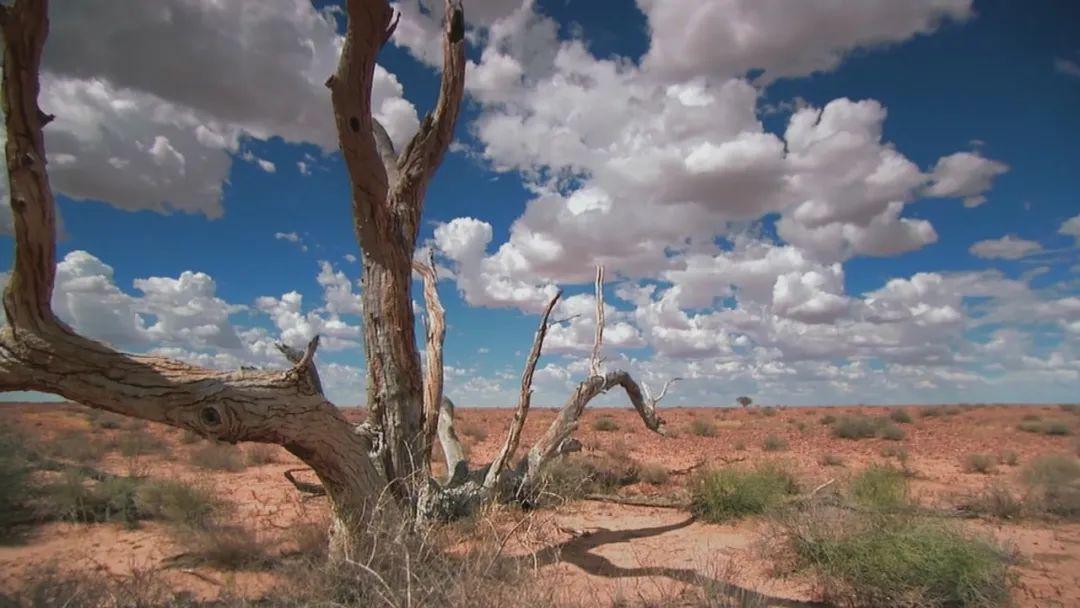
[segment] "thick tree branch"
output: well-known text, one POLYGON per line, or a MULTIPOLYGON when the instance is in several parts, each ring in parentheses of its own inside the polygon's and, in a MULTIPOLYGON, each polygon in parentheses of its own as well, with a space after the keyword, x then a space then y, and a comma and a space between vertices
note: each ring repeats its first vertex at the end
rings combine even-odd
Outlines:
POLYGON ((4 57, 2 91, 7 132, 6 155, 16 242, 15 265, 3 295, 7 325, 0 330, 0 390, 34 390, 57 394, 87 406, 191 430, 203 436, 230 442, 253 441, 280 444, 312 467, 333 499, 335 511, 360 521, 375 514, 382 481, 365 455, 367 442, 355 434, 340 412, 324 398, 312 379, 313 359, 318 342, 314 339, 292 368, 282 371, 223 371, 206 369, 163 357, 128 355, 78 335, 56 319, 49 305, 55 276, 55 208, 46 170, 42 126, 47 120, 37 107, 39 61, 47 33, 46 0, 18 0, 13 6, 0 8, 0 26, 3 30, 4 57))
POLYGON ((443 401, 444 378, 443 354, 445 335, 445 312, 438 294, 437 285, 438 280, 433 257, 429 257, 429 264, 413 260, 413 268, 422 279, 425 304, 427 315, 425 323, 426 334, 425 338, 426 360, 424 386, 422 431, 424 436, 423 459, 425 473, 429 472, 431 452, 439 420, 441 406, 443 401))
POLYGON ((320 394, 324 394, 321 380, 313 360, 314 352, 319 343, 319 337, 317 334, 308 345, 304 352, 281 342, 275 344, 278 350, 285 356, 288 361, 296 366, 302 366, 306 373, 307 380, 315 391, 320 394), (310 350, 311 356, 307 355, 310 350))
POLYGON ((560 289, 551 299, 545 309, 534 337, 534 341, 522 375, 521 388, 519 396, 519 400, 506 440, 488 470, 483 485, 486 490, 490 490, 495 487, 506 466, 513 457, 519 444, 521 432, 527 417, 530 405, 532 392, 532 381, 536 365, 541 354, 544 340, 549 326, 549 316, 562 293, 560 289))
MULTIPOLYGON (((445 0, 443 51, 443 65, 439 96, 435 108, 423 120, 419 130, 406 147, 399 160, 401 178, 395 189, 401 192, 422 192, 435 169, 440 163, 445 152, 451 143, 464 91, 465 67, 465 20, 460 0, 445 0)), ((417 198, 407 195, 404 199, 417 198)))

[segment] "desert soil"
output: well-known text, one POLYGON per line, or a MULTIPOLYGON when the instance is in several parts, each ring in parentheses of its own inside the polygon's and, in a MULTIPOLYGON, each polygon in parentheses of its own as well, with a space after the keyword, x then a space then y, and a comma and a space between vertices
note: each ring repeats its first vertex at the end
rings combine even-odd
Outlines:
MULTIPOLYGON (((1043 453, 1076 453, 1079 417, 1049 406, 986 406, 954 408, 955 414, 921 418, 918 407, 906 408, 914 419, 903 441, 835 439, 819 420, 823 414, 884 414, 884 408, 825 407, 774 409, 665 408, 663 414, 673 432, 666 438, 647 431, 631 409, 590 409, 585 415, 577 435, 586 450, 625 454, 643 464, 657 464, 671 471, 670 481, 660 486, 640 483, 621 489, 621 495, 677 496, 695 468, 781 459, 798 471, 801 485, 807 489, 885 459, 882 448, 896 444, 909 452, 908 466, 916 472, 912 489, 922 504, 949 508, 961 496, 997 482, 1018 489, 1017 467, 999 466, 990 474, 965 473, 961 465, 966 454, 1016 452, 1020 465, 1043 453), (1074 433, 1069 436, 1046 436, 1017 430, 1022 417, 1033 414, 1068 422, 1074 433), (785 438, 790 448, 777 452, 764 451, 761 444, 769 434, 785 438), (712 422, 715 436, 699 437, 690 431, 694 419, 712 422), (617 431, 595 431, 590 422, 600 416, 613 418, 617 431), (824 454, 838 455, 844 466, 819 465, 824 454)), ((529 516, 528 526, 520 526, 507 552, 532 561, 546 580, 557 580, 566 605, 611 605, 642 602, 672 605, 701 585, 717 585, 765 605, 805 605, 820 598, 812 579, 775 576, 760 549, 768 539, 768 522, 752 519, 721 525, 697 522, 684 510, 576 501, 553 508, 508 515, 507 520, 529 516)), ((129 530, 119 524, 46 523, 28 528, 18 542, 0 545, 0 591, 10 593, 29 585, 39 573, 50 569, 118 578, 154 573, 175 590, 208 601, 225 595, 257 597, 273 586, 274 571, 222 572, 199 566, 173 567, 178 550, 162 524, 149 521, 129 530)), ((182 444, 180 431, 152 424, 145 429, 168 447, 162 453, 126 458, 112 451, 94 466, 109 472, 195 480, 211 484, 235 506, 239 521, 270 541, 290 542, 284 532, 326 520, 325 499, 305 499, 283 478, 282 471, 302 465, 277 447, 276 462, 232 472, 212 472, 193 467, 187 455, 200 444, 182 444)), ((985 532, 1015 550, 1017 579, 1012 596, 1018 606, 1080 606, 1080 524, 1034 520, 1016 522, 968 520, 963 524, 985 532)), ((66 433, 110 434, 130 431, 93 429, 84 407, 67 404, 13 404, 0 406, 0 426, 13 429, 32 441, 46 441, 66 433)), ((473 464, 489 462, 501 443, 512 413, 506 408, 459 408, 458 430, 473 464)), ((521 445, 530 445, 555 416, 555 410, 535 409, 530 415, 521 445)))

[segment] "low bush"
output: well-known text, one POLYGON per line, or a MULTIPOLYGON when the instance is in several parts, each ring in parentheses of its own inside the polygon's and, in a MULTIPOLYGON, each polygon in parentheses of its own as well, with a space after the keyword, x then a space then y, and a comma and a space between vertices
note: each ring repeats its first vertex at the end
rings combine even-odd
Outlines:
POLYGON ((139 431, 132 431, 123 434, 118 441, 118 448, 121 455, 128 458, 133 458, 151 454, 163 452, 165 447, 161 441, 145 432, 139 431))
POLYGON ((879 423, 875 420, 869 417, 858 415, 847 415, 839 418, 832 426, 832 434, 834 437, 854 440, 873 437, 877 434, 879 423))
POLYGON ((593 430, 601 432, 609 432, 618 430, 619 426, 615 420, 607 416, 602 416, 593 420, 592 425, 593 430))
POLYGON ((59 434, 50 440, 43 442, 41 448, 45 455, 57 459, 79 463, 97 462, 104 457, 108 450, 104 443, 96 440, 83 431, 68 431, 59 434))
POLYGON ((1080 518, 1080 460, 1067 454, 1047 454, 1034 459, 1022 469, 1021 478, 1028 487, 1027 501, 1033 510, 1046 514, 1071 519, 1080 518))
POLYGON ((1006 450, 998 453, 998 462, 1003 465, 1010 466, 1016 466, 1019 462, 1019 456, 1017 452, 1012 450, 1006 450))
POLYGON ((702 437, 714 437, 717 433, 717 428, 715 424, 706 420, 700 419, 695 419, 690 424, 690 432, 694 435, 702 437))
POLYGON ((850 482, 849 489, 852 500, 859 505, 867 508, 885 511, 898 509, 904 507, 908 504, 908 491, 907 478, 903 471, 894 467, 886 465, 872 465, 853 477, 850 482))
POLYGON ((659 486, 667 484, 670 478, 670 474, 667 468, 661 465, 651 463, 642 465, 639 472, 639 477, 641 481, 655 486, 659 486))
POLYGON ((974 453, 965 456, 962 465, 963 472, 970 473, 989 474, 995 472, 995 460, 990 454, 974 453))
POLYGON ((1047 435, 1058 436, 1070 435, 1071 431, 1068 425, 1062 421, 1054 420, 1043 420, 1037 419, 1025 419, 1018 425, 1018 429, 1025 432, 1036 433, 1047 435))
POLYGON ((825 425, 830 425, 835 423, 837 419, 835 415, 829 414, 824 414, 819 420, 820 424, 825 425))
POLYGON ((87 523, 122 522, 132 528, 143 516, 135 504, 135 495, 141 480, 131 477, 109 477, 101 481, 94 481, 71 469, 63 473, 59 479, 42 487, 39 514, 45 518, 87 523))
POLYGON ((917 410, 918 415, 923 418, 936 417, 943 415, 943 408, 936 406, 925 406, 927 407, 922 407, 917 410))
POLYGON ((903 409, 895 409, 890 412, 888 416, 891 421, 902 424, 909 424, 913 422, 913 419, 907 411, 903 409))
POLYGON ((753 469, 735 468, 718 469, 706 471, 696 476, 692 484, 691 511, 705 521, 720 522, 749 515, 761 514, 781 505, 785 497, 797 493, 798 487, 792 474, 776 464, 765 464, 753 469))
POLYGON ((212 490, 204 486, 192 484, 177 480, 153 480, 143 484, 135 491, 134 500, 139 512, 149 517, 162 520, 175 525, 193 529, 209 529, 213 523, 215 516, 221 512, 223 503, 217 498, 212 490))
POLYGON ((23 521, 28 515, 29 510, 28 501, 33 490, 30 480, 31 467, 27 459, 27 452, 21 440, 13 433, 3 430, 0 434, 0 537, 6 537, 14 525, 23 521))
POLYGON ((985 608, 997 607, 1007 603, 1012 577, 1009 572, 1010 555, 991 540, 970 534, 959 527, 942 522, 896 516, 878 516, 832 510, 828 512, 808 512, 791 518, 781 526, 783 558, 796 568, 810 570, 819 580, 827 600, 838 605, 985 608))
POLYGON ((843 460, 840 455, 833 453, 828 453, 821 455, 818 462, 824 466, 843 466, 843 460))
POLYGON ((891 422, 886 422, 880 426, 880 434, 883 439, 894 441, 900 441, 904 439, 907 433, 902 428, 891 422))
POLYGON ((547 464, 541 473, 540 486, 545 494, 567 499, 579 498, 591 493, 611 493, 623 486, 637 482, 640 478, 640 466, 628 458, 616 458, 610 455, 584 454, 572 454, 547 464))
POLYGON ((192 451, 190 460, 193 465, 200 468, 209 470, 234 472, 242 470, 245 466, 240 449, 233 445, 216 442, 210 442, 192 451))
POLYGON ((1007 520, 1019 518, 1024 510, 1024 503, 1007 488, 998 484, 993 484, 974 494, 966 497, 961 500, 958 507, 961 511, 975 515, 1007 520))
POLYGON ((789 446, 788 441, 783 437, 773 434, 769 434, 764 439, 762 445, 762 450, 771 452, 787 450, 789 446))

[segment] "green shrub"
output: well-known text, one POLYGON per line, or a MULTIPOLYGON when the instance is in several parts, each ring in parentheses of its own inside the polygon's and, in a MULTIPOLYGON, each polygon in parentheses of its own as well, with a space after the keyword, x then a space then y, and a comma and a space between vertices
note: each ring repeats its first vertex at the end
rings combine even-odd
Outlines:
POLYGON ((732 468, 709 470, 698 475, 692 483, 691 511, 705 521, 720 522, 749 515, 762 514, 780 505, 786 496, 794 494, 799 490, 792 474, 776 465, 763 465, 753 469, 732 468))
POLYGON ((1018 429, 1025 432, 1038 433, 1049 435, 1060 436, 1069 435, 1071 431, 1068 425, 1064 422, 1055 420, 1045 421, 1037 419, 1025 419, 1018 425, 1018 429))
POLYGON ((107 451, 106 447, 102 442, 95 440, 83 431, 68 431, 58 435, 51 440, 44 443, 43 448, 44 453, 52 458, 79 463, 95 462, 101 459, 107 451))
POLYGON ((937 406, 930 406, 928 407, 922 407, 917 410, 919 416, 925 418, 933 417, 937 417, 943 415, 943 409, 937 406))
POLYGON ((994 472, 994 466, 995 460, 990 454, 973 453, 965 456, 962 468, 964 472, 971 473, 988 474, 994 472))
POLYGON ((88 479, 74 471, 66 471, 58 481, 45 485, 42 490, 42 506, 45 516, 74 522, 93 523, 119 521, 133 527, 141 517, 135 503, 135 494, 141 481, 132 477, 110 477, 98 482, 88 479))
POLYGON ((163 443, 149 434, 139 431, 132 431, 122 435, 119 439, 118 444, 119 451, 121 455, 128 458, 132 458, 150 454, 163 452, 165 448, 163 443))
POLYGON ((1023 415, 1021 419, 1023 421, 1041 421, 1042 417, 1040 415, 1033 413, 1029 413, 1023 415))
POLYGON ((906 433, 902 428, 891 422, 886 422, 880 426, 880 434, 883 439, 894 441, 899 441, 905 439, 906 433))
POLYGON ((1048 454, 1036 458, 1023 468, 1020 476, 1029 489, 1027 500, 1035 510, 1042 513, 1072 519, 1080 518, 1080 460, 1065 454, 1048 454))
POLYGON ((592 428, 597 431, 604 432, 617 431, 619 427, 615 420, 607 416, 602 416, 592 421, 592 428))
POLYGON ((767 406, 762 408, 761 409, 761 414, 769 417, 777 415, 777 409, 772 406, 767 406))
POLYGON ((964 411, 963 408, 958 405, 949 405, 951 406, 946 406, 942 409, 942 413, 947 416, 952 416, 960 414, 964 411))
POLYGON ((1043 424, 1042 433, 1046 435, 1064 436, 1070 434, 1070 429, 1068 425, 1061 421, 1048 421, 1043 424))
POLYGON ((202 469, 234 472, 242 470, 244 466, 241 451, 236 446, 223 443, 211 442, 194 450, 191 454, 191 464, 202 469))
POLYGON ((903 409, 895 409, 890 412, 888 416, 891 421, 902 424, 908 424, 913 422, 913 419, 907 411, 903 409))
POLYGON ((1008 602, 1010 580, 1008 554, 991 541, 967 533, 958 527, 941 522, 892 516, 883 517, 846 513, 831 518, 805 514, 796 525, 789 525, 786 548, 794 553, 796 565, 813 571, 820 581, 827 598, 836 604, 866 606, 900 606, 982 608, 998 607, 1008 602))
POLYGON ((769 434, 763 439, 762 448, 765 451, 783 451, 788 449, 789 445, 786 439, 774 434, 769 434))
POLYGON ((829 414, 824 414, 819 420, 820 424, 825 425, 830 425, 835 423, 837 419, 835 415, 829 414))
POLYGON ((906 506, 908 502, 908 490, 907 479, 903 471, 889 465, 872 465, 852 478, 850 484, 851 498, 858 504, 868 508, 880 510, 893 510, 906 506))
POLYGON ((871 418, 859 415, 849 415, 840 417, 832 426, 832 436, 839 438, 852 439, 854 440, 873 437, 877 434, 878 422, 871 418))
POLYGON ((213 522, 215 516, 222 508, 222 503, 209 488, 176 480, 153 480, 142 484, 135 492, 134 500, 139 512, 151 518, 163 520, 172 524, 194 529, 208 529, 213 522))
POLYGON ((690 425, 690 432, 694 435, 702 437, 714 437, 717 433, 717 429, 714 423, 701 419, 694 419, 690 425))
POLYGON ((28 461, 26 448, 19 438, 12 433, 4 431, 0 433, 0 537, 6 536, 13 525, 25 519, 28 512, 27 501, 32 491, 30 480, 31 467, 28 461))
POLYGON ((271 564, 271 560, 268 554, 266 544, 250 529, 240 526, 216 526, 211 529, 194 531, 180 540, 189 548, 189 559, 199 564, 226 571, 261 569, 271 564))

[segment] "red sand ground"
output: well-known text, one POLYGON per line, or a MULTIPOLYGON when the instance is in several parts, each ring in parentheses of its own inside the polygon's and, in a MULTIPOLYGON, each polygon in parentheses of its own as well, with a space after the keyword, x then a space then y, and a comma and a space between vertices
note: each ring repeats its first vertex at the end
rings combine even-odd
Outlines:
MULTIPOLYGON (((586 413, 577 435, 586 450, 622 451, 641 463, 655 463, 677 472, 697 465, 784 459, 798 471, 804 488, 845 476, 865 465, 885 460, 880 451, 889 444, 904 447, 910 455, 908 466, 918 472, 912 489, 923 504, 954 505, 956 496, 995 482, 1018 488, 1015 467, 1000 466, 990 475, 964 473, 961 464, 965 454, 1016 451, 1022 464, 1045 452, 1076 453, 1079 417, 1054 407, 991 406, 963 409, 955 415, 921 418, 916 407, 907 408, 915 419, 903 441, 833 439, 819 419, 823 414, 884 413, 881 408, 793 408, 773 411, 700 408, 666 408, 663 413, 674 436, 665 438, 647 431, 630 409, 593 409, 586 413), (1074 431, 1072 436, 1052 437, 1018 431, 1016 427, 1026 413, 1067 422, 1074 431), (713 422, 717 431, 714 437, 697 437, 688 429, 695 418, 713 422), (765 453, 761 442, 770 434, 787 439, 789 450, 765 453), (593 431, 590 422, 600 415, 613 417, 619 430, 604 432, 593 431), (817 463, 826 452, 840 456, 845 466, 828 468, 817 463)), ((767 603, 780 600, 812 601, 818 597, 811 580, 771 577, 768 563, 759 553, 765 524, 751 519, 725 526, 695 522, 684 511, 579 501, 555 508, 532 512, 533 521, 518 534, 511 552, 534 556, 545 578, 557 576, 567 605, 603 605, 675 597, 705 580, 721 581, 767 603)), ((208 600, 224 594, 256 596, 272 584, 272 572, 216 572, 207 568, 161 569, 163 561, 179 552, 160 523, 146 522, 133 531, 116 524, 47 524, 34 527, 20 544, 0 546, 0 590, 20 589, 44 566, 53 563, 67 570, 119 577, 156 570, 174 588, 208 600)), ((317 522, 326 517, 323 499, 302 500, 281 474, 299 463, 280 448, 279 461, 233 473, 209 473, 192 467, 176 430, 153 425, 148 430, 168 443, 170 450, 133 461, 112 453, 96 466, 121 474, 134 468, 152 476, 208 480, 236 507, 239 519, 272 541, 299 522, 317 522)), ((1013 597, 1019 606, 1080 606, 1080 524, 1026 520, 1015 524, 974 520, 965 523, 1015 548, 1020 558, 1013 597)), ((68 405, 19 404, 0 407, 0 425, 17 427, 24 436, 45 441, 68 428, 97 433, 123 433, 90 429, 83 407, 68 405)), ((473 463, 489 462, 500 445, 512 414, 507 409, 459 409, 458 429, 473 463)), ((522 445, 530 445, 555 416, 554 410, 536 409, 530 414, 522 445)), ((677 473, 665 487, 640 483, 622 490, 623 494, 673 494, 688 477, 677 473)))

